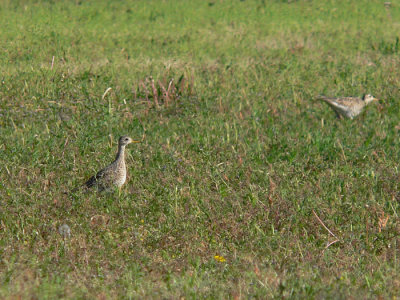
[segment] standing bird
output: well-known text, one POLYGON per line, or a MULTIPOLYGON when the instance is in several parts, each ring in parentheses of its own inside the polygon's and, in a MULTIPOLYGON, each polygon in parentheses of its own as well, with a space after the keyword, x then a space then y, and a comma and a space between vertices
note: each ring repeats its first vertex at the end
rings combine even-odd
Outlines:
POLYGON ((85 184, 87 188, 96 187, 101 191, 109 189, 113 186, 119 187, 120 189, 125 182, 127 173, 125 161, 125 146, 131 143, 137 143, 141 141, 133 141, 130 137, 126 136, 120 136, 118 144, 118 151, 115 160, 111 164, 104 168, 99 171, 96 175, 91 177, 85 184))
POLYGON ((356 116, 360 114, 363 110, 365 106, 373 101, 379 100, 369 94, 365 94, 362 98, 355 97, 351 97, 331 98, 323 96, 317 96, 317 99, 325 101, 336 113, 339 119, 344 117, 352 119, 356 116))

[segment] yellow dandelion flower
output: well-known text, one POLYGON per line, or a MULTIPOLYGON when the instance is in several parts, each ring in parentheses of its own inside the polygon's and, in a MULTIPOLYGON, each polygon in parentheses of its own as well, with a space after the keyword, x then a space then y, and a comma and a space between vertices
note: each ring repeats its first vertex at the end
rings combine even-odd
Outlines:
POLYGON ((227 260, 222 256, 216 255, 215 254, 214 259, 220 262, 224 262, 227 260))
POLYGON ((144 223, 144 220, 143 219, 139 222, 144 223))

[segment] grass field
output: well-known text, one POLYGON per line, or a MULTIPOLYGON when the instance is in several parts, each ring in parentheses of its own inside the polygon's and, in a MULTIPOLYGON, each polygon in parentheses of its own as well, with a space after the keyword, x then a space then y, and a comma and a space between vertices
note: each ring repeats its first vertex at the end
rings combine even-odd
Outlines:
POLYGON ((396 298, 400 293, 400 202, 400 118, 400 1, 394 1, 386 8, 383 1, 229 1, 225 0, 125 1, 9 1, 0 4, 0 299, 31 298, 45 299, 68 298, 214 298, 218 299, 279 298, 396 298), (144 142, 128 146, 128 180, 121 193, 78 192, 65 194, 114 159, 117 138, 125 133, 144 142), (340 121, 326 105, 315 100, 315 95, 356 96, 369 92, 383 101, 369 106, 357 119, 340 121), (72 236, 63 238, 57 230, 64 223, 70 227, 72 236))

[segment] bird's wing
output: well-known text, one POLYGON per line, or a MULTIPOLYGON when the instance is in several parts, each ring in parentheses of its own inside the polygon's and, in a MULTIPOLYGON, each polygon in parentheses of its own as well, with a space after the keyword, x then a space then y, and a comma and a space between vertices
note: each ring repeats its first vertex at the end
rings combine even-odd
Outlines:
POLYGON ((352 106, 357 105, 363 103, 363 100, 359 98, 355 97, 342 97, 344 98, 339 98, 334 101, 339 105, 346 106, 352 106))
POLYGON ((333 107, 341 108, 343 109, 356 105, 362 104, 362 100, 360 98, 352 97, 333 98, 324 96, 318 96, 317 99, 325 101, 327 103, 333 107))
POLYGON ((324 97, 326 98, 319 98, 322 100, 327 103, 327 104, 333 108, 337 108, 342 109, 342 110, 347 108, 347 106, 337 102, 335 98, 330 98, 324 97))
POLYGON ((107 175, 110 171, 110 169, 108 167, 101 170, 95 175, 88 179, 86 183, 85 182, 86 187, 90 188, 97 184, 100 181, 104 178, 108 176, 107 175))

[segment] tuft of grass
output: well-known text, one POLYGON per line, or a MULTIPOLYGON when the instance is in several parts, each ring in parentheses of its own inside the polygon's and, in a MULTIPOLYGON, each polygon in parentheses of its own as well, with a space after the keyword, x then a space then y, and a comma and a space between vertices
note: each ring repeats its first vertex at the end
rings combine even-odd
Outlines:
POLYGON ((399 293, 400 282, 397 278, 399 245, 399 101, 399 11, 396 3, 385 5, 378 1, 182 1, 20 1, 4 1, 0 8, 0 197, 0 298, 79 298, 290 298, 396 297, 399 293), (144 141, 127 148, 128 180, 122 192, 66 194, 114 158, 117 138, 124 133, 144 141), (355 96, 369 93, 385 101, 369 107, 356 119, 339 122, 332 111, 314 99, 317 94, 355 96))

